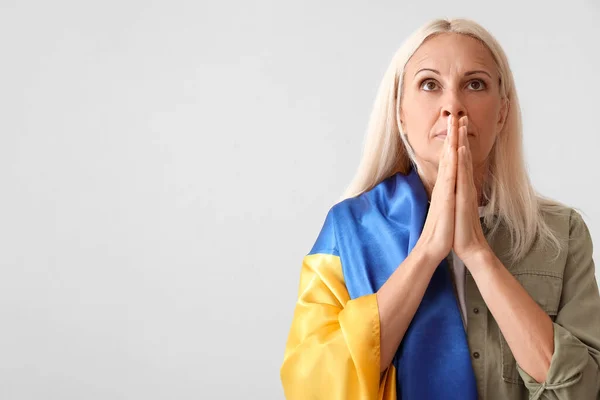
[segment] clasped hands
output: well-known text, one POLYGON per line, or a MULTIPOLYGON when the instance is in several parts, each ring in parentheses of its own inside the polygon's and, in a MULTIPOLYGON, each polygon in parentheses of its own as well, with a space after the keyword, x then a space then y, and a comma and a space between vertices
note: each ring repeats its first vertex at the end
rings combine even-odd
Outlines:
POLYGON ((455 253, 465 264, 469 268, 469 259, 483 252, 492 252, 482 230, 478 209, 479 204, 473 176, 473 160, 467 135, 468 117, 464 116, 458 120, 451 115, 448 119, 448 128, 439 162, 438 173, 431 197, 429 212, 419 240, 429 254, 440 261, 448 255, 453 248, 455 253))

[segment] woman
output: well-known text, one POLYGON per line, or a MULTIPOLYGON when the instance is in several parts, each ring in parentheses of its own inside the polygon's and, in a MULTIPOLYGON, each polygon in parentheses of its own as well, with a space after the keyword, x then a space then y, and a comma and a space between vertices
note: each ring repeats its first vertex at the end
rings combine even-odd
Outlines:
POLYGON ((343 200, 331 208, 314 246, 302 263, 299 296, 281 370, 281 378, 287 399, 600 399, 600 302, 589 231, 581 216, 570 208, 537 195, 529 182, 523 160, 520 111, 513 79, 504 51, 487 31, 470 20, 458 19, 432 21, 413 34, 395 55, 379 89, 360 167, 343 200))

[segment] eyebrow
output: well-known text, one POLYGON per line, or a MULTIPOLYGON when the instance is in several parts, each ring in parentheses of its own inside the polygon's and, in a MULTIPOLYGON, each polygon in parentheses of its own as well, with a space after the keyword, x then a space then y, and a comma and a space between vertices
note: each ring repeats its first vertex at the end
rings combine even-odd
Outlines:
MULTIPOLYGON (((468 76, 473 75, 478 73, 482 73, 486 75, 492 80, 492 76, 486 71, 482 70, 473 70, 471 71, 467 71, 464 75, 464 76, 468 76)), ((419 70, 415 73, 415 77, 418 73, 425 71, 430 71, 438 75, 441 75, 440 72, 434 69, 426 68, 424 68, 419 70)))

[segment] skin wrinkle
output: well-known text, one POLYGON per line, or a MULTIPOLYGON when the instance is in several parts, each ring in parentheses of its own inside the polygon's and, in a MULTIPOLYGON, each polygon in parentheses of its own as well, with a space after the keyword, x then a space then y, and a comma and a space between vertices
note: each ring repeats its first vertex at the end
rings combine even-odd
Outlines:
POLYGON ((478 198, 481 197, 481 186, 488 168, 488 156, 503 125, 507 111, 507 103, 500 95, 499 77, 495 61, 487 48, 478 40, 464 35, 452 34, 440 34, 424 42, 407 63, 404 77, 413 77, 405 81, 401 98, 400 117, 402 127, 415 154, 426 189, 430 195, 436 180, 443 141, 433 138, 435 134, 446 127, 448 115, 452 114, 457 118, 468 115, 468 131, 475 135, 468 138, 473 158, 474 178, 478 192, 478 198), (424 90, 420 84, 428 79, 435 81, 435 90, 424 90), (469 89, 465 87, 480 79, 486 87, 481 90, 469 89), (482 70, 486 72, 473 75, 464 75, 468 72, 482 70), (436 70, 439 74, 429 71, 436 70))
MULTIPOLYGON (((492 77, 489 72, 482 70, 475 70, 473 71, 468 71, 464 73, 464 76, 469 76, 474 75, 480 73, 486 74, 491 80, 492 78, 492 77)), ((438 75, 441 75, 439 71, 432 69, 428 68, 425 68, 421 69, 415 73, 415 76, 419 74, 420 72, 425 71, 429 71, 433 72, 438 75)))
POLYGON ((498 79, 490 79, 482 74, 465 77, 465 73, 480 68, 497 73, 495 62, 489 50, 473 37, 457 34, 442 34, 424 42, 415 54, 417 62, 407 62, 405 75, 414 77, 405 85, 401 101, 400 123, 414 151, 420 175, 431 200, 433 188, 437 183, 438 171, 446 178, 448 165, 443 152, 457 151, 458 159, 454 198, 455 216, 452 248, 472 275, 484 301, 503 334, 519 365, 538 382, 545 382, 554 350, 552 321, 495 255, 484 236, 478 216, 477 207, 481 202, 481 189, 488 165, 488 158, 496 140, 503 128, 508 109, 508 102, 502 98, 498 79), (457 130, 457 123, 448 124, 451 115, 454 121, 462 120, 464 125, 458 148, 445 146, 448 141, 434 136, 445 129, 457 130), (472 89, 471 83, 481 80, 484 84, 472 89), (428 71, 415 73, 423 68, 436 70, 439 74, 428 71))

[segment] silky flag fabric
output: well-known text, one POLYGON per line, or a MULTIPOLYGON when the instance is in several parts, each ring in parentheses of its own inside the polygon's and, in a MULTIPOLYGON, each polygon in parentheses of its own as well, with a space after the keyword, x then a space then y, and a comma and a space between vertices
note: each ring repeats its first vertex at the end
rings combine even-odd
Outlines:
MULTIPOLYGON (((429 203, 425 189, 416 170, 412 169, 408 175, 396 174, 362 195, 348 199, 334 206, 328 215, 322 230, 310 254, 329 253, 333 252, 340 257, 343 275, 350 298, 354 299, 374 293, 381 287, 412 250, 420 236, 427 215, 429 203)), ((446 399, 468 400, 477 398, 476 383, 466 336, 447 261, 444 259, 436 269, 424 296, 393 360, 396 371, 397 398, 405 400, 446 399)))

